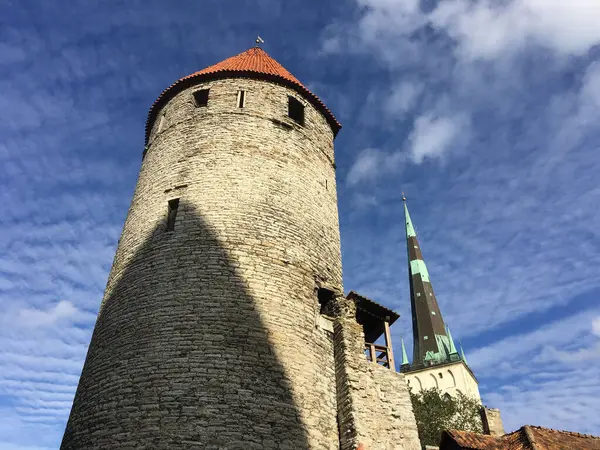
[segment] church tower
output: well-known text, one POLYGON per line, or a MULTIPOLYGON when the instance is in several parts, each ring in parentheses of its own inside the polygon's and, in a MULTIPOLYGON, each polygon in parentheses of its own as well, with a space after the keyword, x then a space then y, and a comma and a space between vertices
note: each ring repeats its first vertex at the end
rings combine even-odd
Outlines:
POLYGON ((381 349, 373 344, 397 317, 393 312, 360 295, 343 296, 334 150, 334 139, 341 126, 323 102, 261 48, 255 47, 175 82, 161 94, 150 109, 146 130, 146 144, 138 180, 113 263, 62 443, 62 450, 149 449, 295 449, 352 450, 419 449, 417 429, 404 376, 394 370, 391 344, 381 349), (369 338, 373 359, 365 357, 365 336, 369 338))
POLYGON ((408 259, 408 265, 413 334, 413 357, 412 364, 408 362, 403 342, 402 347, 403 356, 401 364, 401 370, 406 376, 411 387, 418 390, 436 387, 443 391, 454 395, 458 390, 480 401, 478 382, 468 365, 463 350, 459 353, 451 335, 450 330, 444 322, 431 282, 406 202, 406 198, 403 198, 408 259))

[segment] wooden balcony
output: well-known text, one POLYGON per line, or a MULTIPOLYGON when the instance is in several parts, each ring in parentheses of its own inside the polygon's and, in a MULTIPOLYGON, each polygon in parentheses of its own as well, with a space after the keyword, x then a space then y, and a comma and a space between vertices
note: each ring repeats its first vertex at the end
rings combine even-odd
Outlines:
POLYGON ((389 369, 395 370, 394 366, 393 357, 391 349, 383 345, 379 345, 371 343, 365 343, 365 352, 367 359, 389 369))

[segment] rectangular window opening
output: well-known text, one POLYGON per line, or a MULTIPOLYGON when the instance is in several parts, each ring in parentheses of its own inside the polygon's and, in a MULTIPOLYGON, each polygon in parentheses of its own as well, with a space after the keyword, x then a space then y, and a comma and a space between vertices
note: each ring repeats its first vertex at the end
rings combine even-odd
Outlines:
POLYGON ((175 226, 175 222, 179 205, 179 199, 173 199, 168 201, 168 209, 167 224, 166 231, 174 231, 175 226))
POLYGON ((304 125, 304 105, 300 101, 290 95, 288 98, 288 116, 300 125, 304 125))
POLYGON ((239 92, 238 90, 237 104, 238 108, 244 108, 245 104, 245 91, 241 90, 239 92))
POLYGON ((336 297, 334 292, 328 289, 324 288, 319 288, 317 292, 318 302, 320 305, 320 314, 330 315, 333 304, 332 300, 336 297))
POLYGON ((197 107, 206 107, 208 103, 209 89, 203 89, 195 91, 193 93, 194 100, 197 107))
POLYGON ((164 128, 165 124, 165 114, 161 115, 159 123, 158 130, 159 134, 164 128))

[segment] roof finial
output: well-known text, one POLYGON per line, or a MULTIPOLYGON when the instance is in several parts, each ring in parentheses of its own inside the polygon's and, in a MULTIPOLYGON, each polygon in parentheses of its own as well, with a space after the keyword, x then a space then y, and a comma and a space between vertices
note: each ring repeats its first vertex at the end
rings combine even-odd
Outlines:
POLYGON ((406 202, 407 198, 406 200, 405 194, 406 193, 402 192, 402 198, 403 202, 406 202))
POLYGON ((256 44, 255 47, 260 47, 260 45, 264 43, 264 41, 258 34, 257 37, 255 41, 256 44))

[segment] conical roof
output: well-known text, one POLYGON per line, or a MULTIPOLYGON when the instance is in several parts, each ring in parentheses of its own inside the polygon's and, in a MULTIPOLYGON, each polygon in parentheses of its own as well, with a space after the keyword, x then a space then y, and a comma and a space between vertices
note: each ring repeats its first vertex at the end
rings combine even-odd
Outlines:
POLYGON ((225 71, 242 72, 252 72, 258 74, 271 75, 283 78, 306 89, 294 76, 260 47, 253 47, 237 55, 233 56, 186 77, 188 78, 204 74, 211 74, 225 71))
POLYGON ((335 135, 341 129, 341 125, 331 112, 319 98, 309 90, 294 76, 260 47, 254 47, 245 51, 178 80, 164 91, 161 94, 151 107, 146 126, 146 143, 148 140, 152 125, 161 106, 182 90, 201 81, 226 78, 250 78, 270 81, 282 84, 297 91, 325 116, 335 135))

